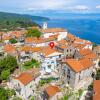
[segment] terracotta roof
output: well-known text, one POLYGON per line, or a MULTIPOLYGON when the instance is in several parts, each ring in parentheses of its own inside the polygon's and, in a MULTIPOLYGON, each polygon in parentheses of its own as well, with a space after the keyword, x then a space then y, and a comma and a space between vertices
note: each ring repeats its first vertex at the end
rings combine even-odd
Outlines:
POLYGON ((72 45, 75 49, 76 48, 80 50, 82 49, 87 45, 83 44, 73 43, 72 45))
POLYGON ((25 37, 25 42, 30 43, 32 43, 33 42, 35 38, 31 37, 27 37, 26 39, 25 37))
POLYGON ((17 38, 21 37, 22 33, 21 31, 12 31, 11 35, 17 36, 15 37, 17 38))
POLYGON ((56 51, 53 47, 53 49, 49 47, 44 47, 41 51, 41 52, 45 57, 49 57, 47 56, 53 53, 57 52, 59 51, 56 51))
POLYGON ((16 51, 15 47, 9 44, 8 44, 4 46, 4 51, 10 53, 12 53, 16 51))
POLYGON ((79 72, 88 68, 92 66, 93 62, 92 64, 92 61, 86 58, 83 58, 79 60, 73 59, 68 59, 64 62, 67 64, 76 72, 79 72))
POLYGON ((32 52, 37 52, 42 50, 42 47, 32 47, 32 52))
POLYGON ((81 39, 76 37, 75 40, 75 42, 80 43, 85 43, 85 40, 81 39))
POLYGON ((39 30, 43 33, 51 33, 62 32, 66 32, 66 30, 62 28, 47 28, 49 29, 45 29, 39 30))
POLYGON ((93 100, 100 100, 100 80, 95 80, 93 85, 93 89, 95 93, 93 96, 93 100))
POLYGON ((40 39, 33 37, 27 37, 29 38, 25 38, 25 42, 28 43, 36 43, 36 44, 40 43, 44 43, 45 41, 45 39, 43 38, 38 38, 40 39))
POLYGON ((51 86, 53 85, 49 86, 45 89, 45 90, 49 97, 51 97, 55 95, 59 92, 61 92, 59 88, 56 86, 51 86))
POLYGON ((3 35, 2 38, 4 40, 10 40, 12 38, 8 35, 3 35))
POLYGON ((32 81, 33 79, 32 75, 26 72, 25 72, 21 74, 17 77, 15 79, 19 80, 23 85, 26 85, 32 81))
POLYGON ((45 39, 44 38, 40 38, 38 39, 34 39, 34 41, 33 42, 37 44, 40 43, 45 43, 45 39))
POLYGON ((70 40, 74 41, 75 40, 75 36, 69 33, 68 32, 67 36, 70 40))
POLYGON ((35 47, 27 46, 23 46, 25 47, 21 47, 21 51, 30 52, 28 51, 36 52, 41 51, 43 47, 35 47))
POLYGON ((45 38, 44 37, 45 42, 55 41, 54 40, 58 38, 51 36, 53 37, 45 38))
POLYGON ((80 52, 80 54, 86 58, 91 59, 96 59, 97 57, 97 56, 92 50, 88 49, 82 49, 78 52, 80 52))
POLYGON ((93 52, 89 49, 82 49, 79 51, 81 55, 85 56, 92 53, 93 52))
POLYGON ((92 53, 85 56, 86 58, 90 59, 94 59, 98 58, 96 54, 92 52, 92 53))
POLYGON ((21 48, 21 51, 23 51, 27 52, 32 51, 32 47, 30 46, 25 46, 21 48))
POLYGON ((6 34, 4 32, 0 32, 0 35, 6 34))
POLYGON ((61 40, 56 43, 60 44, 64 45, 69 43, 65 40, 63 39, 61 40))
POLYGON ((57 46, 60 47, 62 49, 66 49, 67 47, 67 45, 61 45, 57 46))
POLYGON ((34 79, 40 75, 41 73, 40 74, 40 69, 38 68, 33 68, 29 70, 28 69, 27 73, 31 74, 33 78, 34 79))

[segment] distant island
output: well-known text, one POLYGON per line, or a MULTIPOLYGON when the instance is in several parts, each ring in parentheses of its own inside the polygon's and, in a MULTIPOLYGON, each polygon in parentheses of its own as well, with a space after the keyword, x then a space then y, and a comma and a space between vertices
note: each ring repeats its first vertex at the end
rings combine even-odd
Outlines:
POLYGON ((0 31, 6 31, 15 30, 21 28, 25 28, 33 26, 40 26, 34 21, 47 21, 51 19, 48 18, 39 16, 35 16, 23 14, 10 13, 4 12, 0 12, 0 31))

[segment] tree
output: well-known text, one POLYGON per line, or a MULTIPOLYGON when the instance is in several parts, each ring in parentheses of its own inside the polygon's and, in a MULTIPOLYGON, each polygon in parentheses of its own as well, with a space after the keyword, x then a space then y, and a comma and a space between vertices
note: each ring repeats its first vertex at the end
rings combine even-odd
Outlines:
POLYGON ((26 32, 26 37, 35 37, 39 38, 41 36, 41 32, 37 29, 29 29, 27 33, 26 32))
POLYGON ((12 44, 13 44, 17 43, 17 40, 13 38, 12 38, 8 41, 12 44))
POLYGON ((14 95, 16 95, 16 93, 14 89, 8 89, 6 90, 9 98, 10 98, 14 95))
POLYGON ((19 97, 15 97, 11 100, 23 100, 19 97))
POLYGON ((62 98, 60 99, 62 100, 68 100, 68 96, 66 95, 62 98))
POLYGON ((91 91, 93 91, 93 82, 92 84, 88 86, 88 90, 91 91))
POLYGON ((12 73, 16 68, 17 67, 18 67, 17 61, 15 57, 8 55, 9 56, 4 57, 6 58, 0 59, 0 76, 2 80, 4 80, 8 78, 11 72, 12 73), (7 77, 7 75, 8 75, 8 76, 7 77))
POLYGON ((7 91, 2 87, 0 87, 0 100, 7 100, 8 96, 7 95, 7 91))
POLYGON ((35 100, 33 96, 28 100, 35 100))
POLYGON ((97 44, 95 43, 93 43, 93 48, 97 46, 97 44))
POLYGON ((2 80, 7 80, 8 79, 10 74, 10 70, 8 69, 9 70, 5 70, 1 72, 1 76, 2 80))
POLYGON ((100 70, 98 70, 96 75, 96 79, 99 80, 100 80, 100 70))

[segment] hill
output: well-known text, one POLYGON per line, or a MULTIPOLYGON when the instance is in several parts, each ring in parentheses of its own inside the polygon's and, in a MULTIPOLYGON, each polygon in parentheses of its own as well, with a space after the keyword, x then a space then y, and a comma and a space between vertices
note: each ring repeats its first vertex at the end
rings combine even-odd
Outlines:
POLYGON ((8 13, 4 12, 0 12, 0 31, 9 30, 14 30, 18 28, 25 28, 33 26, 40 26, 36 23, 34 22, 37 21, 42 21, 40 20, 45 21, 49 20, 49 19, 44 17, 38 16, 34 16, 22 14, 8 13))

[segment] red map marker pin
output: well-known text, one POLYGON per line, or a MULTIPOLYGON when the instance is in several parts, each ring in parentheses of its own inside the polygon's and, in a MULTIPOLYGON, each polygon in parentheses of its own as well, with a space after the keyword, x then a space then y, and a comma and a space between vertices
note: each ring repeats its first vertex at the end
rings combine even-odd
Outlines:
POLYGON ((50 42, 50 44, 49 44, 52 49, 55 45, 54 42, 50 42))

